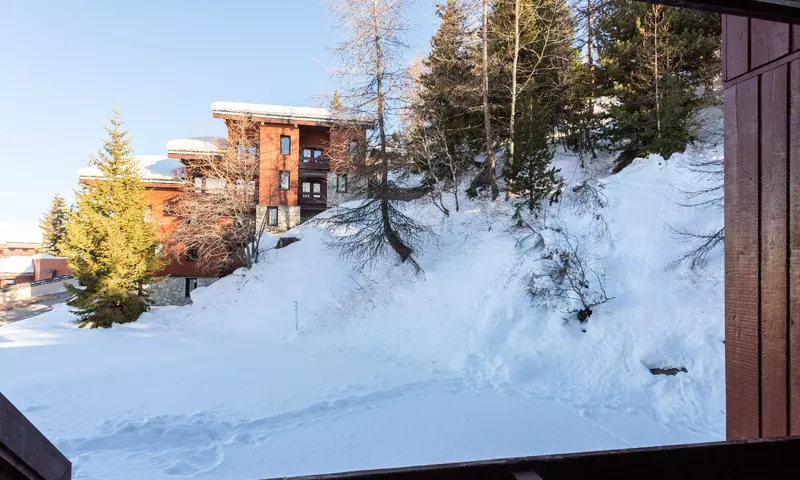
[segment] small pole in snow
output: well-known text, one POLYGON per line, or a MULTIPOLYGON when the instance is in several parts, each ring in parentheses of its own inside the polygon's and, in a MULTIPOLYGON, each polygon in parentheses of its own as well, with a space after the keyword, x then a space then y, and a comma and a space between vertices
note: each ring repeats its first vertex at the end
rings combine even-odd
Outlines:
POLYGON ((295 320, 296 332, 299 332, 299 318, 298 307, 298 303, 299 302, 295 301, 294 302, 295 320))

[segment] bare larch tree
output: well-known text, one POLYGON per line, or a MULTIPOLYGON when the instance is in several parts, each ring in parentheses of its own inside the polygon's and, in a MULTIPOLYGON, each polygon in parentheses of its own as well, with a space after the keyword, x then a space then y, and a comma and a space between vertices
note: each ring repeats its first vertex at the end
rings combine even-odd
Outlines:
POLYGON ((203 271, 216 274, 223 273, 242 266, 249 267, 258 262, 259 244, 265 228, 266 216, 259 224, 256 214, 259 169, 258 156, 258 125, 247 119, 228 121, 228 142, 209 138, 199 140, 198 144, 206 148, 191 158, 183 160, 186 165, 186 182, 180 194, 165 206, 165 210, 176 218, 175 228, 168 245, 170 254, 179 261, 184 261, 189 256, 203 271))
POLYGON ((404 39, 407 28, 405 15, 407 0, 337 0, 330 3, 331 14, 346 33, 344 41, 333 49, 342 64, 333 74, 339 85, 339 101, 342 107, 337 122, 344 126, 351 122, 350 129, 357 130, 364 119, 374 119, 376 125, 362 150, 364 159, 341 147, 337 148, 336 141, 332 138, 330 152, 332 166, 349 163, 349 171, 355 173, 354 177, 365 179, 364 200, 343 205, 321 219, 322 223, 347 231, 332 244, 342 255, 368 265, 385 255, 391 248, 403 262, 409 262, 419 271, 419 267, 413 257, 414 245, 430 231, 400 211, 392 198, 393 183, 389 180, 392 157, 388 143, 388 130, 396 116, 405 108, 404 85, 407 79, 407 68, 402 54, 408 49, 404 39))

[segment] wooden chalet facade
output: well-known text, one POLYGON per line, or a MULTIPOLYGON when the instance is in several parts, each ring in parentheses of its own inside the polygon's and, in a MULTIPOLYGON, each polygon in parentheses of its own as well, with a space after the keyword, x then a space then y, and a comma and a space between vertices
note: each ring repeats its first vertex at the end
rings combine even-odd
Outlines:
MULTIPOLYGON (((254 181, 257 224, 264 222, 268 231, 281 232, 297 226, 301 221, 349 198, 352 193, 351 182, 357 181, 341 162, 331 162, 331 151, 349 152, 351 144, 362 145, 366 139, 366 130, 372 126, 368 121, 339 121, 329 111, 320 108, 294 107, 227 102, 212 103, 213 116, 224 121, 228 130, 228 138, 204 137, 170 140, 166 145, 167 155, 139 155, 137 159, 150 204, 150 214, 164 243, 177 230, 176 218, 170 208, 189 182, 201 195, 208 188, 219 188, 219 179, 207 176, 198 165, 204 162, 222 161, 225 155, 241 155, 255 163, 258 172, 254 181), (240 128, 245 125, 247 134, 241 135, 240 128)), ((200 268, 195 260, 196 252, 189 249, 179 257, 172 255, 161 274, 168 277, 152 292, 156 304, 185 304, 190 302, 191 291, 198 287, 209 285, 228 272, 208 272, 200 268)), ((88 182, 100 179, 97 167, 87 167, 79 170, 79 182, 88 182)))
MULTIPOLYGON (((372 126, 370 121, 341 122, 328 110, 320 108, 279 106, 230 102, 216 102, 212 104, 213 117, 223 120, 228 128, 228 137, 216 143, 228 149, 232 145, 246 155, 251 156, 258 164, 257 194, 256 198, 259 223, 265 216, 268 230, 276 232, 285 231, 299 224, 303 219, 318 213, 346 198, 348 192, 348 171, 331 163, 331 149, 346 150, 351 143, 361 144, 365 142, 367 128, 372 126), (246 145, 234 133, 238 122, 246 122, 253 132, 247 135, 246 145)), ((209 148, 197 142, 193 148, 190 139, 171 141, 167 144, 168 156, 189 165, 194 158, 208 154, 209 148)))

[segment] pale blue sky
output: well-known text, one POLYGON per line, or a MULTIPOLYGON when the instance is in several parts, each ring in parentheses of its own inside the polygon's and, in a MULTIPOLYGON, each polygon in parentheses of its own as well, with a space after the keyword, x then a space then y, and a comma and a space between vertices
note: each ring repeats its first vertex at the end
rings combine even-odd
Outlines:
MULTIPOLYGON (((165 154, 165 142, 174 138, 225 133, 221 121, 212 118, 210 104, 216 100, 308 106, 316 96, 333 89, 327 73, 335 63, 328 49, 339 37, 322 0, 183 0, 73 1, 0 0, 0 238, 27 236, 57 191, 71 200, 78 170, 99 147, 106 117, 118 101, 132 138, 135 154, 165 154)), ((417 0, 409 14, 415 27, 409 38, 413 53, 426 50, 438 24, 433 0, 417 0)))

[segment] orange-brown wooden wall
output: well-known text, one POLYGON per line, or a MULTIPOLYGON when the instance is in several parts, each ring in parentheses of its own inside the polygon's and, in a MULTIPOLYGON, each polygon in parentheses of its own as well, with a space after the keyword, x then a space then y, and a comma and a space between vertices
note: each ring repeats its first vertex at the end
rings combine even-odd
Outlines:
POLYGON ((259 164, 259 205, 281 205, 296 206, 298 201, 297 187, 298 183, 300 144, 300 137, 299 128, 291 125, 267 124, 260 127, 259 164), (278 187, 279 171, 290 171, 290 190, 280 190, 278 187), (289 136, 291 140, 290 155, 282 155, 280 149, 280 136, 289 136))
MULTIPOLYGON (((148 200, 152 208, 151 217, 154 222, 158 224, 159 235, 163 243, 166 244, 167 238, 176 230, 175 217, 164 215, 164 203, 171 199, 180 193, 180 185, 147 184, 147 192, 148 200)), ((180 262, 171 256, 167 256, 167 264, 161 274, 167 274, 173 276, 185 276, 194 277, 214 275, 215 273, 204 272, 199 269, 194 262, 189 262, 183 258, 180 262)), ((165 254, 169 253, 165 249, 165 254)), ((176 252, 180 254, 183 252, 176 252)))
POLYGON ((723 60, 725 147, 725 286, 727 433, 729 439, 769 437, 800 434, 800 28, 788 24, 733 16, 723 16, 723 60))

